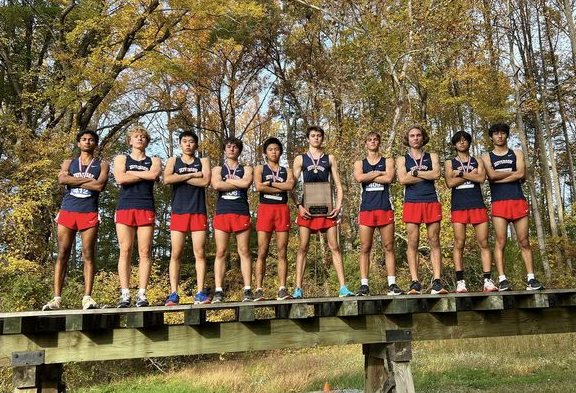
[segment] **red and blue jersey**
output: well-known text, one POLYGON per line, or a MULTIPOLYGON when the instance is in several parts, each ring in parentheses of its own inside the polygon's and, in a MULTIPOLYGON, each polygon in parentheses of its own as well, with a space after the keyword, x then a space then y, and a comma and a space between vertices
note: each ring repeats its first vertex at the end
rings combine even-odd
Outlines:
MULTIPOLYGON (((393 210, 390 199, 389 186, 388 184, 382 184, 375 182, 366 183, 361 183, 362 189, 361 198, 360 211, 389 210, 393 210)), ((386 171, 386 159, 382 156, 379 161, 374 165, 370 164, 367 158, 362 161, 362 172, 364 174, 376 171, 386 171)))
POLYGON ((311 157, 307 153, 302 155, 303 160, 302 167, 303 181, 304 183, 323 182, 330 182, 330 170, 331 166, 329 160, 329 155, 323 154, 318 161, 314 162, 311 157))
MULTIPOLYGON (((521 187, 521 180, 508 183, 500 183, 490 182, 491 198, 492 202, 506 200, 525 200, 525 197, 521 187)), ((505 155, 499 156, 490 151, 489 156, 493 169, 498 172, 513 172, 517 171, 517 158, 515 153, 513 150, 509 149, 505 155)))
MULTIPOLYGON (((117 204, 116 210, 124 210, 135 209, 155 211, 154 204, 154 198, 153 191, 154 181, 150 180, 142 180, 135 183, 121 185, 120 193, 117 204)), ((152 158, 147 156, 142 160, 135 160, 129 155, 126 156, 125 171, 149 171, 152 165, 152 158)))
MULTIPOLYGON (((451 211, 485 208, 485 206, 480 183, 467 180, 464 183, 451 189, 451 211)), ((470 172, 478 168, 478 162, 474 157, 470 157, 469 161, 463 162, 456 157, 451 160, 453 170, 457 170, 463 172, 470 172)))
MULTIPOLYGON (((284 167, 280 167, 277 173, 272 170, 269 165, 265 164, 263 167, 261 181, 263 182, 267 182, 271 180, 274 182, 283 183, 287 181, 288 175, 288 170, 284 167)), ((288 201, 288 196, 286 190, 281 192, 271 194, 262 192, 259 193, 259 202, 262 204, 286 204, 288 201)))
MULTIPOLYGON (((219 191, 216 206, 216 214, 236 214, 249 216, 250 215, 248 202, 247 189, 237 189, 230 191, 219 191)), ((243 178, 245 173, 243 165, 238 164, 236 168, 233 169, 223 165, 221 169, 221 176, 222 180, 237 178, 243 178)))
MULTIPOLYGON (((97 212, 98 210, 99 191, 89 190, 81 187, 67 186, 66 188, 66 192, 63 199, 61 209, 70 212, 97 212)), ((81 163, 80 158, 71 161, 68 171, 69 175, 78 178, 85 178, 98 179, 101 172, 101 162, 97 159, 94 158, 88 165, 84 166, 81 163)))
MULTIPOLYGON (((172 209, 172 213, 179 214, 206 214, 205 192, 205 188, 192 185, 185 182, 180 182, 172 184, 172 198, 171 203, 172 209)), ((202 164, 200 158, 195 157, 192 163, 187 164, 179 157, 175 160, 173 173, 177 175, 185 175, 191 173, 195 173, 202 172, 202 164)))
MULTIPOLYGON (((438 202, 438 196, 435 187, 434 181, 430 180, 424 180, 415 184, 406 185, 404 192, 404 202, 416 203, 429 202, 438 202)), ((430 171, 434 170, 430 153, 423 152, 423 155, 420 159, 416 160, 409 154, 405 154, 405 168, 408 173, 416 169, 418 172, 430 171)))

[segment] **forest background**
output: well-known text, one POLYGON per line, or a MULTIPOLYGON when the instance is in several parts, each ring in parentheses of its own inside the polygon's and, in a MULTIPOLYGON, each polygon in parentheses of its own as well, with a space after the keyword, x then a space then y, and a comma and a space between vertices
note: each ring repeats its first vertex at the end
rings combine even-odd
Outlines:
MULTIPOLYGON (((345 197, 340 234, 347 278, 354 290, 358 279, 357 256, 359 249, 356 220, 360 189, 352 176, 352 163, 365 155, 364 134, 373 130, 383 134, 382 153, 389 157, 404 154, 400 136, 410 123, 424 124, 432 139, 426 150, 438 152, 442 161, 454 155, 448 139, 461 129, 474 135, 472 152, 476 156, 491 148, 486 132, 491 123, 502 120, 513 125, 512 145, 525 151, 528 171, 524 189, 531 203, 531 231, 538 271, 547 287, 574 286, 576 218, 573 213, 576 190, 574 155, 576 139, 576 32, 572 0, 428 0, 422 1, 350 0, 268 0, 80 1, 0 0, 0 311, 37 309, 51 297, 53 263, 57 252, 55 218, 64 192, 56 178, 62 161, 78 154, 74 138, 79 129, 94 129, 100 136, 99 156, 109 161, 128 150, 126 131, 135 124, 144 125, 154 136, 148 151, 164 159, 178 153, 178 134, 186 128, 199 134, 202 154, 218 166, 222 161, 221 141, 228 136, 240 137, 246 145, 241 161, 254 165, 262 162, 260 145, 268 136, 278 136, 285 144, 285 164, 306 150, 305 128, 316 123, 326 130, 326 150, 339 159, 345 197)), ((117 262, 118 250, 113 218, 118 189, 112 177, 101 199, 95 299, 103 304, 115 304, 118 294, 117 262)), ((149 296, 153 302, 162 303, 169 290, 167 268, 170 255, 169 216, 170 188, 159 184, 155 187, 157 222, 153 253, 155 264, 149 296)), ((309 295, 332 295, 338 287, 321 237, 313 239, 306 281, 309 295)), ((452 235, 449 220, 449 192, 441 180, 437 185, 445 209, 441 235, 446 282, 454 285, 451 259, 452 235)), ((396 241, 400 283, 406 287, 409 281, 405 259, 405 229, 400 220, 402 188, 397 182, 391 188, 397 215, 396 241)), ((64 297, 69 307, 77 307, 81 301, 82 265, 79 243, 73 254, 64 297)), ((467 280, 479 286, 479 253, 471 237, 466 248, 467 280)), ((508 249, 508 273, 519 288, 525 271, 517 247, 512 243, 508 249)), ((184 294, 195 292, 194 258, 188 245, 182 276, 184 294)), ((385 283, 381 248, 375 246, 372 285, 380 293, 385 283)), ((234 292, 241 292, 237 258, 231 253, 227 283, 234 292)), ((289 285, 294 283, 296 232, 294 227, 289 256, 289 285)), ((430 278, 426 241, 420 249, 424 282, 430 278)), ((276 288, 273 251, 266 283, 270 296, 276 288)), ((212 285, 213 238, 208 239, 208 286, 212 285)), ((214 212, 215 192, 208 192, 209 212, 214 212)), ((250 194, 251 211, 256 212, 257 194, 250 194)), ((255 235, 252 250, 256 257, 255 235)))

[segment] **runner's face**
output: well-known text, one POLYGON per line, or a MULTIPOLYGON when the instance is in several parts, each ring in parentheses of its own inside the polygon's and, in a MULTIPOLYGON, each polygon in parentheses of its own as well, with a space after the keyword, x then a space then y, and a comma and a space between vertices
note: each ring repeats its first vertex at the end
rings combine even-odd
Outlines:
POLYGON ((367 138, 366 143, 367 149, 370 151, 378 151, 379 149, 380 143, 381 143, 379 138, 375 136, 371 136, 367 138))
POLYGON ((320 148, 322 144, 323 140, 323 136, 321 132, 317 131, 311 131, 309 134, 308 138, 309 144, 311 147, 320 148))
POLYGON ((424 139, 421 131, 417 129, 413 129, 409 131, 408 138, 409 146, 412 148, 419 149, 423 147, 423 141, 424 139))
POLYGON ((88 134, 85 134, 80 137, 80 141, 77 144, 78 148, 83 152, 88 152, 90 153, 94 151, 97 145, 95 139, 92 135, 88 134))
POLYGON ((470 147, 470 143, 464 138, 462 138, 456 143, 455 147, 457 151, 462 153, 466 153, 468 152, 470 147))
POLYGON ((240 151, 237 145, 236 144, 228 143, 229 144, 226 144, 224 151, 226 159, 227 158, 235 160, 239 157, 240 153, 240 151))
POLYGON ((130 139, 130 145, 134 148, 141 149, 145 149, 147 146, 149 141, 145 134, 137 132, 132 135, 130 139))
POLYGON ((503 146, 507 145, 507 143, 508 135, 503 131, 497 131, 492 134, 491 138, 495 146, 503 146))
POLYGON ((195 152, 198 146, 195 141, 193 137, 189 136, 184 136, 186 137, 183 137, 180 143, 180 146, 183 153, 189 155, 194 155, 195 152))
POLYGON ((266 157, 268 162, 278 163, 281 155, 281 151, 279 146, 277 144, 271 143, 273 144, 268 145, 265 152, 266 157))

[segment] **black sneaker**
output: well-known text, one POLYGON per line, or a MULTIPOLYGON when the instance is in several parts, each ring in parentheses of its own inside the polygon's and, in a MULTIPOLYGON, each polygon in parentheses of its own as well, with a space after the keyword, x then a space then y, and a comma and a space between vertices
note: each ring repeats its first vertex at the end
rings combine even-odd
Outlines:
POLYGON ((415 294, 421 294, 421 285, 419 281, 412 281, 409 288, 408 294, 414 295, 415 294))
POLYGON ((254 296, 251 289, 245 289, 244 292, 244 296, 242 302, 254 301, 254 296))
POLYGON ((502 280, 504 281, 500 281, 499 286, 499 291, 512 291, 512 288, 508 280, 502 280))
POLYGON ((130 295, 121 295, 117 308, 126 308, 131 307, 131 299, 130 295))
POLYGON ((431 294, 447 294, 448 292, 444 287, 442 284, 440 279, 434 279, 433 282, 431 290, 431 294))
POLYGON ((400 288, 399 288, 397 284, 391 284, 388 288, 387 296, 388 295, 399 295, 404 294, 404 291, 400 288))
POLYGON ((256 301, 260 301, 265 300, 265 297, 262 289, 257 289, 255 292, 254 299, 252 300, 256 301))
POLYGON ((533 279, 528 280, 526 290, 539 290, 544 289, 542 285, 537 279, 533 278, 533 279))
POLYGON ((213 296, 212 301, 212 303, 217 303, 224 302, 224 295, 223 291, 216 291, 213 296))
POLYGON ((292 299, 292 297, 286 288, 281 288, 283 289, 279 289, 278 293, 277 300, 285 300, 292 299))
POLYGON ((358 291, 355 295, 356 296, 368 296, 370 295, 369 290, 369 286, 367 285, 361 285, 358 291))

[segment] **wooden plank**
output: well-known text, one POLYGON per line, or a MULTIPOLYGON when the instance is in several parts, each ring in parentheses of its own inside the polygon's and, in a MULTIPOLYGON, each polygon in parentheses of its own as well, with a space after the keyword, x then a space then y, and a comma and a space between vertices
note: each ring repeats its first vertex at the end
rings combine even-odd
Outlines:
POLYGON ((514 296, 514 300, 516 308, 545 308, 549 307, 548 295, 540 293, 537 291, 531 292, 527 291, 521 295, 514 296))
POLYGON ((504 309, 504 304, 502 296, 492 295, 487 295, 489 296, 481 297, 471 298, 472 302, 472 310, 480 311, 499 310, 504 309))
POLYGON ((359 315, 359 308, 358 301, 356 300, 344 300, 338 307, 336 315, 339 316, 355 316, 359 315))
POLYGON ((550 307, 571 307, 576 306, 576 293, 557 293, 549 295, 549 299, 550 307))
POLYGON ((199 325, 206 322, 206 310, 198 309, 199 308, 195 308, 193 309, 189 309, 184 311, 184 324, 187 325, 199 325))
POLYGON ((66 316, 65 329, 67 331, 81 330, 86 331, 101 329, 111 329, 119 327, 120 321, 120 315, 86 314, 74 314, 66 316))
POLYGON ((454 297, 447 296, 438 296, 434 298, 427 298, 428 311, 434 313, 452 313, 457 311, 456 305, 456 301, 454 297))
POLYGON ((381 314, 382 312, 382 305, 380 300, 374 299, 369 299, 371 298, 367 299, 363 299, 358 301, 359 314, 366 315, 381 314))
POLYGON ((164 321, 164 313, 160 312, 146 311, 142 311, 138 312, 132 313, 127 314, 126 319, 126 324, 128 328, 142 328, 163 325, 164 321))
POLYGON ((329 302, 331 303, 322 303, 314 304, 314 316, 317 317, 326 317, 335 316, 337 313, 337 304, 333 302, 329 302))
POLYGON ((299 303, 301 304, 292 304, 290 308, 288 317, 291 319, 303 319, 308 318, 308 309, 307 304, 303 304, 299 303))
POLYGON ((240 322, 245 322, 254 321, 255 319, 255 310, 254 306, 241 306, 243 307, 238 307, 234 309, 235 311, 235 319, 240 322))
POLYGON ((385 348, 383 344, 363 344, 364 362, 364 389, 366 393, 373 393, 382 392, 382 388, 388 379, 388 371, 385 366, 385 348))
POLYGON ((14 316, 4 319, 3 330, 3 334, 11 334, 30 333, 36 331, 36 327, 37 317, 18 317, 14 316))

